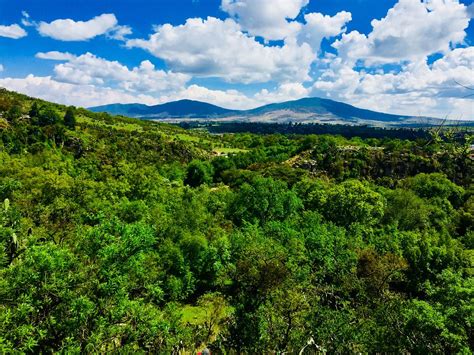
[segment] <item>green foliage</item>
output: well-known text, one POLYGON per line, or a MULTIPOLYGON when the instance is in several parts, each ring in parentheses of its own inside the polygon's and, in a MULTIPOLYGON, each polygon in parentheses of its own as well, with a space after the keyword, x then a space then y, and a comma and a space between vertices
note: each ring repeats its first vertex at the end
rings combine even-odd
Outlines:
POLYGON ((193 160, 188 166, 184 183, 193 187, 197 187, 203 184, 208 184, 212 182, 213 170, 212 165, 207 162, 202 161, 198 160, 193 160))
POLYGON ((38 118, 40 114, 40 111, 38 103, 35 100, 32 105, 30 109, 29 114, 30 118, 38 118))
POLYGON ((18 104, 14 104, 7 112, 5 116, 8 121, 13 122, 17 120, 21 117, 22 113, 21 108, 18 104))
POLYGON ((459 205, 462 200, 464 189, 452 182, 445 176, 442 174, 437 173, 433 174, 419 174, 412 178, 407 179, 406 182, 407 187, 417 193, 420 197, 427 198, 434 198, 447 199, 456 205, 459 205))
POLYGON ((328 190, 327 200, 323 208, 323 212, 326 217, 337 224, 344 226, 349 226, 353 223, 359 223, 370 226, 378 223, 382 217, 386 203, 384 197, 377 192, 373 190, 366 184, 360 181, 352 180, 348 180, 328 190))
POLYGON ((246 183, 242 185, 229 209, 229 215, 237 224, 241 224, 245 221, 250 222, 256 221, 262 224, 272 220, 281 220, 292 217, 301 207, 301 202, 295 193, 289 190, 285 183, 268 178, 256 177, 251 184, 246 183))
POLYGON ((69 129, 74 130, 76 125, 75 108, 71 106, 69 106, 66 111, 65 115, 64 116, 64 125, 69 129))
MULTIPOLYGON (((211 135, 201 131, 185 131, 175 126, 92 113, 84 109, 60 106, 0 89, 0 221, 0 353, 194 353, 206 347, 217 353, 299 353, 304 346, 307 353, 472 353, 474 223, 473 168, 464 133, 441 134, 438 140, 412 140, 381 138, 393 134, 399 138, 401 132, 374 132, 378 138, 359 139, 325 135, 239 134, 211 135), (5 114, 16 111, 15 118, 7 122, 5 114)), ((287 132, 301 131, 300 125, 288 125, 287 132)), ((368 136, 371 131, 362 127, 356 131, 368 136)), ((337 127, 334 131, 343 132, 354 128, 337 127)))
POLYGON ((53 125, 59 122, 60 121, 60 117, 57 111, 54 108, 47 106, 41 109, 38 118, 38 123, 40 126, 44 126, 53 125))

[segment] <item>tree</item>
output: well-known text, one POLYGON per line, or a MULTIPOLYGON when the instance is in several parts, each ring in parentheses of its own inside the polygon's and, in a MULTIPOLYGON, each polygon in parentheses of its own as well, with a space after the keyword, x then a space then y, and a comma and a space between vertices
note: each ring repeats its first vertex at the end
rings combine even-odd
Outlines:
POLYGON ((212 165, 207 162, 204 162, 200 160, 193 160, 188 166, 186 176, 184 183, 192 187, 197 187, 203 184, 208 184, 212 182, 213 174, 213 169, 212 165))
POLYGON ((74 131, 76 123, 75 113, 75 109, 73 106, 69 106, 66 111, 64 118, 64 123, 66 127, 74 131))
POLYGON ((250 222, 259 221, 262 225, 269 221, 286 219, 296 212, 302 207, 302 203, 294 191, 289 190, 286 183, 270 178, 256 177, 251 184, 245 183, 237 194, 235 199, 229 209, 229 213, 232 218, 238 225, 245 221, 250 222))
POLYGON ((394 190, 390 190, 386 195, 388 202, 384 217, 384 221, 387 223, 396 223, 399 230, 421 230, 426 229, 429 225, 429 212, 430 214, 429 206, 426 201, 419 197, 411 190, 396 189, 394 190))
POLYGON ((202 308, 204 317, 201 320, 203 324, 205 332, 204 337, 204 342, 207 343, 219 332, 219 328, 223 326, 228 319, 230 314, 230 310, 225 299, 221 294, 217 293, 209 293, 202 296, 197 302, 198 306, 202 308))
POLYGON ((19 222, 20 216, 15 210, 10 208, 10 203, 9 199, 5 199, 3 203, 0 206, 0 268, 9 265, 12 261, 16 254, 19 245, 18 241, 17 232, 19 226, 19 222))
POLYGON ((22 114, 21 108, 18 104, 14 104, 7 112, 5 117, 9 122, 13 122, 20 118, 22 114))
POLYGON ((404 185, 415 192, 418 196, 425 198, 435 198, 448 199, 453 205, 458 206, 461 204, 464 193, 464 189, 451 181, 443 174, 438 173, 428 174, 421 173, 411 178, 409 178, 404 181, 404 185))
POLYGON ((51 107, 44 107, 40 112, 38 119, 38 123, 40 126, 44 126, 53 125, 60 121, 60 117, 58 113, 51 107))
POLYGON ((359 223, 369 225, 373 225, 377 223, 383 215, 386 202, 383 196, 370 188, 367 184, 357 180, 349 180, 335 186, 329 190, 327 201, 324 207, 324 214, 326 218, 339 225, 348 226, 354 223, 359 223))
POLYGON ((38 118, 40 114, 40 110, 36 101, 32 104, 29 114, 30 118, 38 118))
POLYGON ((14 122, 17 120, 21 117, 21 107, 18 105, 13 105, 8 111, 5 117, 9 122, 14 122))

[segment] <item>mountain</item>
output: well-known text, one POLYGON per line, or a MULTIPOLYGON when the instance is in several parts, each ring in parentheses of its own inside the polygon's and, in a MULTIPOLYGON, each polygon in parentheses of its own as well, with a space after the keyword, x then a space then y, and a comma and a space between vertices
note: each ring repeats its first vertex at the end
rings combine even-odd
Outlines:
POLYGON ((317 117, 327 117, 340 118, 346 120, 352 120, 357 119, 379 121, 384 121, 388 122, 393 121, 398 121, 410 118, 406 116, 395 115, 377 112, 358 108, 351 105, 327 99, 315 98, 305 98, 293 101, 271 104, 267 105, 251 110, 245 112, 246 115, 255 116, 262 116, 270 113, 281 112, 288 112, 302 114, 308 114, 317 117))
POLYGON ((117 104, 94 107, 89 109, 96 112, 103 112, 147 119, 170 119, 174 121, 181 121, 191 119, 204 119, 214 121, 233 121, 256 122, 283 123, 287 122, 316 123, 343 124, 379 126, 405 126, 436 125, 441 123, 442 119, 434 118, 407 116, 384 113, 358 108, 348 104, 328 99, 314 97, 271 104, 248 110, 230 110, 207 103, 189 100, 182 100, 154 106, 149 106, 141 104, 117 104))
POLYGON ((145 118, 209 118, 218 116, 229 115, 235 112, 218 106, 203 102, 190 100, 180 100, 163 104, 151 106, 140 104, 115 104, 93 107, 89 109, 94 112, 107 112, 111 114, 145 118))

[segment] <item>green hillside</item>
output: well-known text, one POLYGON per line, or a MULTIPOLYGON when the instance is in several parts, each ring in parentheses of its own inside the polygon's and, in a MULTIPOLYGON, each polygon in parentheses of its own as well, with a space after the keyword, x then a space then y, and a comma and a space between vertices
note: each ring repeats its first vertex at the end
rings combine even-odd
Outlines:
POLYGON ((471 353, 473 348, 474 284, 473 274, 474 216, 472 136, 460 129, 434 130, 415 140, 345 137, 331 135, 229 134, 212 135, 203 130, 185 130, 178 127, 62 106, 0 90, 0 353, 193 353, 207 347, 214 353, 298 353, 305 345, 308 353, 471 353))

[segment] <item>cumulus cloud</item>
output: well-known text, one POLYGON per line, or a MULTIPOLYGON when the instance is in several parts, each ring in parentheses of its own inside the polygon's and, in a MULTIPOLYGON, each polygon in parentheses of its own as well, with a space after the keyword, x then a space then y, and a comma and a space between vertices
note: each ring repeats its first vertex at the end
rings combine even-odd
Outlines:
POLYGON ((412 0, 399 0, 397 4, 389 10, 385 18, 372 21, 372 31, 367 36, 356 31, 343 35, 342 39, 335 42, 334 46, 342 57, 348 60, 364 59, 368 64, 375 63, 395 63, 407 60, 420 60, 433 53, 447 53, 453 45, 462 43, 466 35, 465 31, 469 24, 470 17, 467 8, 457 0, 434 0, 430 1, 412 0))
POLYGON ((329 38, 337 36, 346 31, 345 25, 351 21, 352 17, 351 13, 344 11, 338 13, 333 17, 319 13, 309 13, 304 16, 306 23, 298 34, 298 41, 304 43, 310 44, 315 51, 319 51, 321 43, 324 38, 329 38))
POLYGON ((280 40, 295 34, 301 29, 301 23, 294 21, 289 21, 296 18, 300 12, 302 8, 308 4, 310 0, 274 0, 270 1, 266 0, 222 0, 221 8, 236 20, 241 26, 243 30, 254 36, 260 36, 268 40, 280 40))
POLYGON ((83 41, 91 39, 97 36, 102 35, 114 30, 116 27, 118 22, 114 14, 103 14, 92 19, 87 21, 76 21, 69 19, 59 19, 49 23, 43 22, 39 22, 38 29, 39 33, 43 36, 50 37, 57 40, 66 41, 83 41))
MULTIPOLYGON (((137 67, 130 69, 117 61, 110 61, 96 56, 90 53, 87 53, 80 56, 69 58, 67 62, 56 65, 54 69, 55 73, 55 80, 68 83, 86 85, 91 84, 114 87, 115 86, 130 92, 140 92, 159 93, 182 89, 190 79, 189 75, 178 73, 168 72, 161 70, 156 70, 153 64, 149 61, 144 61, 137 67)), ((61 54, 67 56, 67 52, 55 55, 61 56, 61 54)))
POLYGON ((150 36, 148 40, 140 39, 129 40, 125 44, 130 48, 135 47, 145 49, 157 57, 165 60, 168 65, 173 71, 187 73, 201 77, 218 77, 230 82, 240 82, 245 83, 274 81, 303 81, 311 79, 308 74, 311 64, 315 58, 311 47, 305 43, 298 45, 295 40, 289 40, 282 46, 265 46, 241 31, 239 25, 231 19, 223 21, 216 18, 210 17, 205 20, 197 18, 187 20, 184 25, 174 26, 167 24, 156 28, 156 32, 150 36))
POLYGON ((474 105, 473 100, 465 100, 466 90, 459 83, 470 87, 474 86, 474 77, 471 70, 474 66, 474 47, 454 49, 430 65, 425 59, 404 64, 399 71, 393 72, 373 71, 375 72, 358 71, 340 58, 333 58, 329 66, 315 83, 313 87, 313 94, 329 97, 338 100, 347 101, 366 108, 404 114, 431 114, 442 116, 450 113, 467 118, 474 118, 474 105))
POLYGON ((96 84, 77 84, 62 82, 49 76, 43 77, 35 76, 31 74, 24 78, 0 78, 0 87, 24 93, 28 95, 63 104, 87 107, 116 103, 142 103, 152 105, 183 99, 191 99, 210 103, 232 109, 251 109, 267 103, 297 99, 308 95, 308 90, 298 83, 290 83, 284 84, 271 91, 263 90, 252 96, 246 95, 237 90, 214 90, 194 84, 177 90, 162 94, 158 94, 151 92, 128 91, 122 87, 111 88, 96 84))
POLYGON ((116 88, 104 87, 96 85, 76 84, 61 82, 49 76, 43 77, 35 76, 31 74, 24 78, 0 78, 0 87, 4 87, 10 90, 21 92, 33 97, 43 98, 42 99, 67 105, 72 105, 86 107, 96 106, 115 103, 142 103, 152 105, 182 99, 191 99, 203 101, 234 109, 254 107, 258 105, 256 101, 237 91, 233 90, 211 90, 201 86, 193 85, 178 91, 157 97, 143 93, 131 92, 127 92, 120 88, 116 88))
POLYGON ((286 83, 281 85, 274 90, 270 91, 266 89, 263 89, 255 95, 254 99, 262 105, 265 104, 281 102, 300 99, 309 96, 311 90, 305 87, 300 83, 286 83))
POLYGON ((107 37, 113 39, 117 40, 124 41, 126 40, 126 36, 131 35, 133 32, 131 27, 129 26, 115 26, 107 35, 107 37))
POLYGON ((6 26, 4 25, 0 25, 0 37, 4 37, 14 39, 18 39, 27 36, 27 32, 17 24, 13 24, 11 25, 6 26))
POLYGON ((124 92, 120 90, 104 87, 99 87, 91 85, 78 85, 56 81, 49 76, 43 77, 29 75, 24 78, 6 78, 0 79, 0 87, 2 87, 46 100, 64 104, 86 107, 95 106, 120 102, 123 103, 129 103, 140 102, 150 104, 156 103, 156 98, 143 94, 132 94, 124 92))
POLYGON ((341 39, 335 41, 332 46, 337 49, 337 55, 326 54, 322 62, 319 75, 314 84, 312 94, 347 102, 366 108, 382 111, 413 115, 414 114, 443 116, 447 114, 474 118, 473 108, 473 100, 465 100, 466 90, 455 82, 468 86, 474 85, 472 70, 474 66, 474 47, 455 48, 456 45, 463 44, 466 35, 465 30, 470 22, 467 7, 456 0, 434 0, 430 1, 410 0, 399 0, 382 20, 372 20, 372 31, 367 35, 354 31, 342 35, 341 39), (441 57, 433 63, 428 62, 428 56, 435 53, 443 53, 441 57), (384 71, 381 64, 392 63, 390 71, 384 71))
POLYGON ((206 102, 226 108, 233 109, 243 109, 252 108, 258 106, 257 101, 236 90, 214 90, 198 85, 193 84, 186 88, 169 95, 162 96, 158 99, 160 103, 168 102, 183 99, 188 99, 206 102))
MULTIPOLYGON (((42 35, 65 41, 88 40, 100 35, 125 42, 127 48, 140 48, 165 61, 168 70, 157 70, 150 61, 145 60, 135 67, 130 68, 116 61, 107 60, 88 53, 77 56, 70 53, 53 51, 37 53, 36 58, 60 61, 54 66, 54 77, 0 78, 0 85, 32 95, 63 103, 89 106, 117 102, 139 102, 153 104, 186 98, 208 102, 225 107, 242 109, 253 108, 267 103, 291 100, 309 96, 323 96, 371 109, 402 114, 443 115, 448 114, 473 118, 473 99, 462 99, 470 92, 455 82, 473 87, 474 47, 465 47, 466 30, 470 18, 474 16, 474 5, 466 6, 455 0, 399 0, 383 19, 372 20, 372 28, 368 34, 353 31, 346 34, 346 26, 353 16, 348 12, 342 11, 333 16, 317 13, 300 14, 310 0, 222 0, 221 9, 229 14, 230 18, 223 20, 211 17, 205 19, 193 18, 180 25, 165 24, 156 27, 148 39, 127 39, 132 33, 131 27, 119 25, 114 14, 104 14, 87 21, 61 19, 49 23, 32 21, 27 13, 23 14, 22 26, 36 26, 42 35), (188 83, 193 78, 215 78, 231 83, 269 83, 268 87, 251 95, 235 90, 212 90, 202 86, 188 83), (320 53, 323 39, 335 39, 333 45, 338 54, 320 53), (433 63, 428 61, 427 57, 435 52, 443 55, 433 63), (272 40, 282 40, 276 44, 272 40)), ((19 25, 0 26, 0 36, 8 28, 11 39, 16 26, 27 35, 19 25)))
POLYGON ((272 103, 298 99, 308 96, 310 89, 305 88, 301 83, 285 83, 272 90, 263 89, 254 95, 250 96, 244 94, 236 90, 213 90, 197 85, 191 85, 185 89, 168 96, 161 97, 159 102, 164 102, 178 100, 183 98, 207 102, 223 107, 233 109, 250 109, 258 107, 262 105, 272 103))
POLYGON ((67 52, 51 51, 47 52, 38 52, 35 56, 36 58, 50 60, 63 61, 67 61, 71 60, 75 58, 75 55, 72 54, 67 52))

